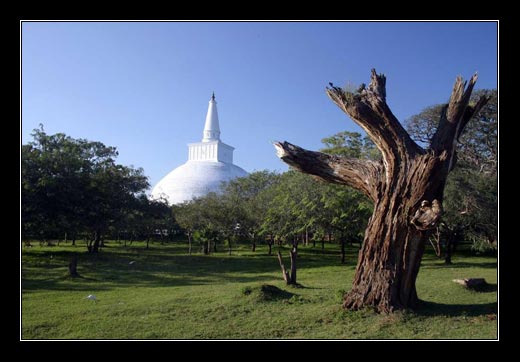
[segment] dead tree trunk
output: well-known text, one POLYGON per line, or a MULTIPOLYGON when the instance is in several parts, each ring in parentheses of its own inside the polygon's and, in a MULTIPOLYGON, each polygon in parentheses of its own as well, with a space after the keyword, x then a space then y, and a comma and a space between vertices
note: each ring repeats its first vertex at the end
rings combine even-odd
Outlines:
POLYGON ((425 242, 431 230, 437 226, 442 210, 441 206, 446 179, 449 172, 454 167, 456 142, 470 119, 487 101, 488 97, 481 97, 475 105, 468 104, 477 76, 472 77, 467 87, 461 77, 457 77, 449 102, 443 110, 436 133, 433 138, 429 149, 423 149, 412 140, 386 104, 386 77, 372 70, 371 81, 367 88, 363 83, 355 93, 331 85, 326 94, 348 115, 363 128, 382 153, 382 160, 378 162, 340 157, 306 150, 286 142, 276 142, 275 146, 279 157, 285 162, 304 173, 308 173, 328 182, 349 185, 361 191, 375 203, 374 211, 368 223, 351 290, 345 296, 344 307, 355 310, 369 305, 381 312, 390 312, 397 309, 412 308, 418 303, 415 283, 423 253, 425 242))
POLYGON ((290 284, 290 277, 288 272, 287 272, 285 267, 283 263, 282 256, 280 251, 278 251, 278 255, 277 253, 279 263, 282 271, 282 274, 283 278, 287 285, 290 284))
POLYGON ((294 246, 290 252, 290 260, 291 264, 290 268, 290 272, 287 271, 283 263, 281 252, 279 251, 277 255, 278 256, 278 260, 282 271, 283 278, 285 281, 287 285, 295 285, 297 284, 296 273, 297 269, 296 262, 297 254, 297 250, 294 246))

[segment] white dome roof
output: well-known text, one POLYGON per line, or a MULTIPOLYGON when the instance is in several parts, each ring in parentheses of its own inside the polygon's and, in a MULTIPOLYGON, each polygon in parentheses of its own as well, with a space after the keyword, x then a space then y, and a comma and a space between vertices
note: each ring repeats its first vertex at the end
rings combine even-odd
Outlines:
POLYGON ((246 171, 239 167, 230 163, 210 161, 196 161, 190 160, 175 169, 165 176, 153 189, 151 195, 155 199, 163 197, 167 199, 170 204, 177 204, 190 200, 194 198, 203 196, 210 192, 220 192, 221 183, 239 177, 244 177, 248 175, 246 171))

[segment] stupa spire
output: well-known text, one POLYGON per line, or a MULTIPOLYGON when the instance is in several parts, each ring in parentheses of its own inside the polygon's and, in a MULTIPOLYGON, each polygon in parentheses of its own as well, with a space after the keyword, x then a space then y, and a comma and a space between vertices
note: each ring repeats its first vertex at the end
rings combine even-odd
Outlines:
POLYGON ((214 91, 210 100, 206 118, 205 123, 202 142, 219 141, 220 139, 220 132, 218 116, 217 108, 216 103, 214 91))

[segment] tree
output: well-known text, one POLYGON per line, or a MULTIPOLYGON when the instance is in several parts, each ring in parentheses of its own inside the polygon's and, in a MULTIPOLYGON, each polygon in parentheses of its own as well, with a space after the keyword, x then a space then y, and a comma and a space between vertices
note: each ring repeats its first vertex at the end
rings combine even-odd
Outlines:
POLYGON ((181 204, 172 206, 172 212, 176 221, 183 230, 188 238, 188 254, 191 255, 192 253, 192 242, 194 234, 199 227, 198 223, 199 221, 198 216, 195 211, 195 207, 190 203, 186 202, 181 204))
POLYGON ((232 225, 234 224, 241 233, 246 235, 252 241, 252 251, 256 251, 256 246, 262 234, 262 223, 268 208, 271 194, 269 191, 279 180, 279 175, 265 170, 263 171, 256 171, 245 177, 238 178, 230 181, 225 185, 222 201, 225 205, 226 213, 232 225))
POLYGON ((107 146, 100 142, 94 142, 82 139, 74 139, 64 134, 46 135, 42 126, 33 132, 33 142, 22 146, 22 228, 25 237, 34 236, 42 239, 55 237, 68 233, 75 236, 78 232, 84 232, 90 235, 87 247, 90 252, 98 252, 103 236, 110 227, 121 222, 136 207, 135 199, 149 186, 142 170, 117 164, 115 160, 118 154, 116 148, 107 146))
POLYGON ((345 308, 354 309, 371 306, 380 312, 390 312, 397 309, 416 307, 418 300, 415 283, 423 253, 425 242, 431 231, 438 224, 442 209, 443 192, 447 177, 455 162, 455 142, 469 121, 489 99, 483 95, 475 104, 469 105, 470 98, 477 76, 472 77, 467 86, 461 77, 457 77, 449 102, 443 109, 437 130, 428 149, 424 149, 414 142, 393 114, 386 102, 386 77, 373 69, 369 86, 361 85, 358 90, 353 92, 331 85, 326 92, 332 101, 363 128, 382 154, 381 162, 335 156, 303 149, 287 142, 276 142, 277 155, 285 162, 303 172, 311 174, 326 181, 351 186, 362 192, 374 202, 374 211, 368 223, 351 290, 346 294, 343 304, 345 308))
POLYGON ((362 137, 361 133, 344 131, 336 134, 330 137, 324 138, 320 141, 326 146, 321 151, 328 154, 344 156, 354 158, 368 159, 375 160, 379 160, 381 156, 377 148, 368 136, 362 137))

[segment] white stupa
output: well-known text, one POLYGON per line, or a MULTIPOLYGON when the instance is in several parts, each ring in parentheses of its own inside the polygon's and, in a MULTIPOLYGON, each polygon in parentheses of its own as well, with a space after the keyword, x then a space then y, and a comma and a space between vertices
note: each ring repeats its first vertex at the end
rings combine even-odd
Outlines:
POLYGON ((244 177, 248 175, 246 171, 233 164, 233 154, 234 148, 220 141, 220 128, 214 93, 210 100, 204 128, 202 142, 188 144, 188 161, 167 174, 152 190, 151 195, 153 199, 164 198, 171 204, 177 204, 203 196, 210 192, 219 192, 222 182, 239 177, 244 177))

